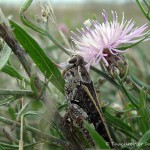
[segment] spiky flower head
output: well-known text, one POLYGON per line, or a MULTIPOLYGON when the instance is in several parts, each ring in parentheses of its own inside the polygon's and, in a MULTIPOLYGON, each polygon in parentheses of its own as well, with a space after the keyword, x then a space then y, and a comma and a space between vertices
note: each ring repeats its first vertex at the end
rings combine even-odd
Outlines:
POLYGON ((104 10, 102 13, 103 21, 103 23, 99 23, 97 20, 92 20, 88 19, 88 26, 86 21, 86 24, 85 22, 82 29, 81 30, 77 29, 78 33, 73 32, 74 36, 72 38, 75 44, 77 49, 76 53, 82 56, 87 63, 87 69, 88 67, 89 69, 90 65, 95 65, 98 64, 102 60, 107 67, 109 64, 107 60, 107 58, 111 55, 115 55, 125 52, 122 50, 117 49, 123 44, 133 44, 141 40, 147 33, 148 32, 143 32, 146 30, 147 26, 146 24, 140 27, 134 27, 135 23, 132 19, 128 21, 124 19, 124 13, 121 22, 118 21, 118 18, 117 13, 112 11, 112 21, 109 21, 108 18, 107 14, 104 10))

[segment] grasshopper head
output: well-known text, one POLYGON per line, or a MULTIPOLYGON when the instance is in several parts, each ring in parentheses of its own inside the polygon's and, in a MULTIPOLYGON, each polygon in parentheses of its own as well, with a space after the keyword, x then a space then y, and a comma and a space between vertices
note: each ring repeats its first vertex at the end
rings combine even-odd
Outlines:
POLYGON ((72 68, 77 66, 84 65, 85 65, 85 63, 83 57, 79 55, 73 55, 67 62, 63 63, 62 68, 63 68, 62 75, 63 75, 63 77, 66 72, 67 71, 72 68))

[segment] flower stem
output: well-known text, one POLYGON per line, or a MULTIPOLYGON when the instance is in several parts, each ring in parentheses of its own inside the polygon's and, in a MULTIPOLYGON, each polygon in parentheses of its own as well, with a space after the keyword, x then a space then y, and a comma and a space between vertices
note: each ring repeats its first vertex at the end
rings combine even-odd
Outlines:
MULTIPOLYGON (((133 86, 133 88, 136 93, 140 93, 140 91, 142 90, 142 86, 143 87, 147 90, 145 91, 150 90, 150 86, 145 84, 137 79, 137 78, 131 75, 131 76, 126 78, 126 82, 129 83, 131 83, 133 86)), ((150 102, 150 94, 147 92, 146 91, 147 98, 150 102)))
POLYGON ((66 49, 65 47, 64 47, 58 42, 57 41, 51 34, 47 33, 46 32, 46 36, 56 45, 67 54, 69 54, 69 53, 66 49))
POLYGON ((113 78, 112 78, 105 73, 92 66, 90 68, 94 71, 102 76, 116 87, 119 88, 120 88, 120 87, 117 82, 114 81, 113 78))
POLYGON ((124 85, 122 81, 119 76, 118 74, 117 79, 120 84, 120 86, 125 94, 133 105, 138 109, 138 105, 136 104, 127 90, 124 85))

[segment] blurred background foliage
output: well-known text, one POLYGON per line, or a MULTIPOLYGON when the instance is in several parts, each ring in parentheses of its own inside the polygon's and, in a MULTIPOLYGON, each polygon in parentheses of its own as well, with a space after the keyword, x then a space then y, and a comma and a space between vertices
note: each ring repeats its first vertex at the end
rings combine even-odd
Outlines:
MULTIPOLYGON (((136 46, 129 49, 125 54, 125 56, 129 65, 129 73, 132 78, 140 87, 145 86, 145 88, 139 92, 132 91, 132 85, 126 84, 127 88, 138 101, 140 101, 138 110, 137 111, 124 94, 118 89, 107 81, 101 76, 90 69, 90 72, 92 79, 95 84, 96 90, 100 91, 100 96, 102 107, 104 110, 106 119, 110 127, 112 133, 115 134, 113 138, 115 142, 126 142, 126 143, 143 141, 142 136, 149 130, 150 124, 148 107, 150 106, 145 95, 145 91, 149 93, 150 91, 150 58, 149 41, 147 42, 143 42, 136 46), (146 112, 142 112, 144 108, 146 112)), ((57 24, 60 26, 65 26, 65 31, 68 38, 71 36, 71 31, 75 31, 78 28, 82 27, 84 21, 89 18, 93 19, 93 16, 97 16, 97 20, 102 21, 101 13, 104 9, 111 15, 111 10, 115 10, 118 14, 118 18, 122 19, 122 11, 125 15, 125 18, 129 20, 132 18, 136 23, 137 27, 149 22, 144 16, 137 4, 134 0, 128 1, 107 1, 103 2, 99 1, 88 0, 83 3, 63 3, 63 1, 56 3, 51 2, 56 16, 57 24)), ((47 96, 49 100, 49 107, 40 101, 31 100, 30 98, 24 98, 24 105, 28 105, 26 107, 22 107, 22 101, 21 97, 13 96, 0 96, 0 116, 13 120, 14 122, 20 120, 20 112, 24 108, 23 112, 21 114, 25 114, 25 123, 26 123, 47 133, 56 137, 65 140, 59 130, 51 120, 53 117, 53 110, 55 106, 63 116, 67 108, 66 99, 50 82, 49 85, 49 92, 47 96), (46 110, 50 110, 48 114, 46 110)), ((51 60, 57 64, 64 62, 70 57, 55 45, 47 38, 23 25, 19 18, 19 10, 21 5, 12 3, 6 4, 1 2, 0 7, 5 15, 23 28, 32 37, 37 41, 44 52, 51 60)), ((1 71, 0 74, 0 89, 23 89, 30 90, 31 86, 27 85, 22 81, 12 77, 1 71)), ((13 125, 9 126, 5 123, 0 123, 0 141, 12 145, 17 145, 19 137, 19 130, 11 131, 13 125), (7 137, 7 132, 16 138, 7 137)), ((40 16, 41 9, 37 3, 33 1, 33 3, 25 15, 30 18, 32 22, 36 23, 36 16, 40 16)), ((10 54, 9 62, 21 75, 29 80, 22 66, 14 54, 10 54)), ((58 146, 48 142, 44 142, 44 145, 42 139, 39 144, 32 149, 30 145, 26 150, 35 149, 63 149, 58 147, 58 146)), ((53 34, 58 41, 66 46, 62 38, 53 24, 49 23, 50 32, 53 34)), ((36 141, 31 133, 27 131, 24 134, 24 142, 30 144, 36 141)), ((41 80, 46 81, 44 76, 34 62, 30 59, 32 63, 32 70, 37 72, 41 80)), ((2 149, 15 149, 15 147, 8 146, 4 146, 0 143, 2 145, 2 149)), ((136 145, 128 148, 129 149, 134 149, 136 145)), ((150 138, 150 134, 148 134, 147 142, 150 138)), ((120 146, 122 148, 129 146, 120 146)), ((38 26, 42 26, 39 22, 38 26)), ((100 69, 100 65, 96 67, 100 69)))

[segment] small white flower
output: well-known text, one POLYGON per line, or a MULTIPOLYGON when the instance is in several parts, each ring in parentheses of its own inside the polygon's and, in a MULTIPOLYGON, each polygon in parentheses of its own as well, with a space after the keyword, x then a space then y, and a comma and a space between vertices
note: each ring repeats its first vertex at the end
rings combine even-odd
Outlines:
POLYGON ((87 20, 86 19, 84 23, 83 23, 85 26, 91 28, 89 27, 93 27, 92 26, 90 19, 87 20))

